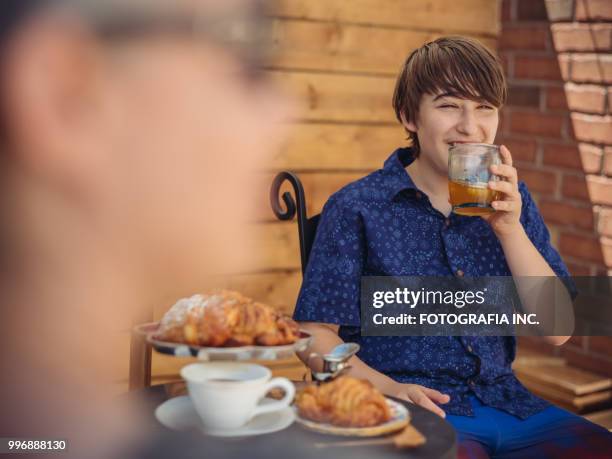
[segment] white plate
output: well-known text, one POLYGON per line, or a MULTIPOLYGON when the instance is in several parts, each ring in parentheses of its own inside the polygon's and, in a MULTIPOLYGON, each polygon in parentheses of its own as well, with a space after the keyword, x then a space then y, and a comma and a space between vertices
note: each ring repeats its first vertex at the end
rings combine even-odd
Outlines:
POLYGON ((155 338, 156 333, 159 327, 159 322, 152 322, 138 325, 134 327, 134 331, 144 337, 152 346, 159 353, 171 355, 179 357, 195 357, 203 361, 236 361, 259 360, 275 360, 293 357, 295 353, 303 351, 309 346, 312 339, 310 334, 300 329, 300 337, 295 343, 277 346, 263 346, 255 345, 235 347, 207 347, 161 341, 155 338))
POLYGON ((322 433, 344 436, 370 437, 384 435, 398 431, 404 428, 410 421, 411 417, 407 408, 402 404, 388 398, 385 399, 391 411, 391 419, 384 423, 375 426, 367 427, 343 427, 325 423, 316 422, 299 416, 298 409, 294 405, 294 412, 296 415, 296 421, 308 429, 322 433))
MULTIPOLYGON (((295 415, 291 407, 270 413, 262 414, 254 418, 244 426, 237 429, 225 430, 218 430, 206 429, 203 425, 201 420, 195 409, 189 396, 181 396, 167 400, 156 408, 155 412, 155 416, 160 423, 169 429, 181 431, 194 430, 199 430, 209 435, 225 437, 238 437, 258 435, 280 431, 290 426, 295 421, 295 415)), ((276 400, 265 398, 261 404, 277 402, 276 400)))

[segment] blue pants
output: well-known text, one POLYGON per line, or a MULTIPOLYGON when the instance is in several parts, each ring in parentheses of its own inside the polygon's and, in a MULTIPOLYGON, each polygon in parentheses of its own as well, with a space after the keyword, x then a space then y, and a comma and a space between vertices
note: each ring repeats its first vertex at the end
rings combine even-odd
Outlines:
POLYGON ((612 433, 602 427, 558 407, 552 406, 524 420, 500 410, 484 405, 473 395, 470 400, 476 417, 448 415, 446 419, 454 426, 458 433, 459 447, 459 458, 479 459, 484 458, 509 459, 544 458, 577 458, 581 459, 612 458, 612 433))

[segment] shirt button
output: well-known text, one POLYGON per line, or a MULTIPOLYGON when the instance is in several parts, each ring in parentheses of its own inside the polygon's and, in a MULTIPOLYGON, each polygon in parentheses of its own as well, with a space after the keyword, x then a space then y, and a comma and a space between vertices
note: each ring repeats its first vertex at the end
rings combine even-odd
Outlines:
POLYGON ((468 352, 472 353, 473 351, 473 349, 471 345, 468 345, 467 348, 468 352))
POLYGON ((448 218, 446 218, 444 223, 446 227, 449 227, 450 225, 450 219, 448 218))
POLYGON ((415 195, 417 199, 421 199, 422 195, 422 193, 418 191, 415 194, 415 195))
POLYGON ((474 381, 470 379, 469 381, 468 379, 468 383, 470 387, 474 388, 476 385, 475 381, 474 381))
POLYGON ((460 277, 463 277, 464 276, 464 272, 463 271, 459 269, 459 270, 456 271, 456 275, 460 277))

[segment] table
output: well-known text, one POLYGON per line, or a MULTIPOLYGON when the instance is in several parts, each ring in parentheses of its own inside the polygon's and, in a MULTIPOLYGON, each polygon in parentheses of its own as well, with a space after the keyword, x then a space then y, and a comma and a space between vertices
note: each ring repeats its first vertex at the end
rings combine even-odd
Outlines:
POLYGON ((130 392, 129 397, 141 397, 144 401, 147 417, 151 422, 150 427, 154 441, 141 456, 151 458, 164 457, 179 458, 183 457, 247 459, 299 459, 303 458, 366 459, 378 458, 445 459, 456 458, 457 442, 455 430, 448 422, 427 410, 418 406, 398 400, 406 405, 410 411, 413 425, 427 437, 426 445, 410 450, 398 450, 392 445, 368 445, 333 447, 315 447, 314 444, 329 443, 348 440, 350 438, 325 435, 309 431, 297 423, 282 431, 265 435, 240 438, 218 438, 196 433, 174 432, 162 426, 154 417, 155 408, 169 398, 185 394, 185 386, 183 382, 154 386, 130 392))

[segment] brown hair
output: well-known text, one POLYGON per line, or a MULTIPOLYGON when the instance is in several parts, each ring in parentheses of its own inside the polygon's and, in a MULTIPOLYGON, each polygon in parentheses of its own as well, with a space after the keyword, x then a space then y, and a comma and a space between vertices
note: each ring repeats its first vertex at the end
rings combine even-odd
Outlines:
MULTIPOLYGON (((500 62, 493 53, 477 40, 460 36, 449 36, 436 39, 414 50, 407 58, 398 77, 393 97, 393 106, 398 120, 402 122, 402 114, 406 121, 417 122, 420 101, 423 94, 435 94, 439 92, 447 92, 454 96, 474 100, 483 100, 498 108, 504 104, 507 96, 506 82, 500 62)), ((416 133, 407 130, 413 146, 415 156, 418 156, 420 148, 416 133)))

